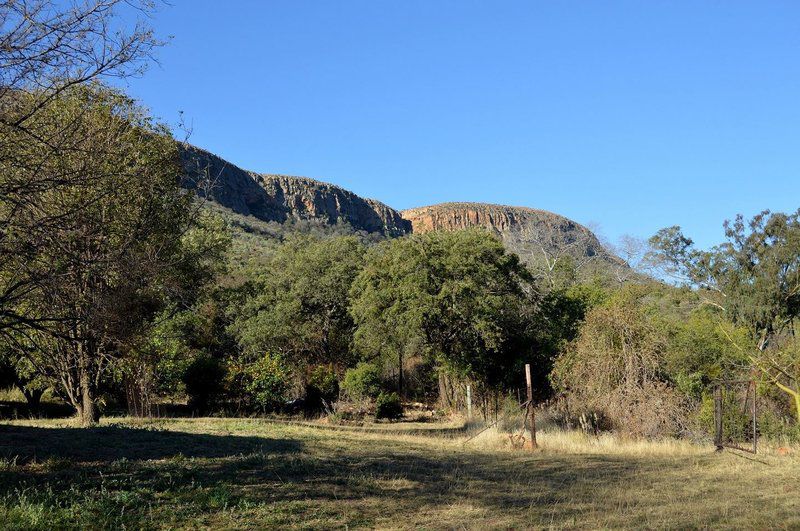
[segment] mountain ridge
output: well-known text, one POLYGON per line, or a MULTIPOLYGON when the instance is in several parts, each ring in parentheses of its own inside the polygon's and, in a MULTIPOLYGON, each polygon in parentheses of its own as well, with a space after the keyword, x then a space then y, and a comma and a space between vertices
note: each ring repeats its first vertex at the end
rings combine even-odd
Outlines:
POLYGON ((258 173, 243 169, 206 150, 193 146, 181 145, 181 159, 185 169, 184 187, 197 189, 200 194, 241 215, 252 216, 262 221, 284 223, 290 220, 314 220, 330 225, 346 223, 356 229, 391 237, 434 230, 455 230, 473 227, 483 227, 495 233, 509 249, 530 265, 543 265, 550 269, 566 255, 579 265, 589 261, 618 266, 625 263, 604 247, 590 229, 562 215, 532 207, 473 202, 448 202, 400 210, 395 209, 378 200, 364 198, 334 184, 312 178, 278 174, 258 173), (212 184, 208 187, 198 186, 205 180, 212 184))
POLYGON ((319 220, 329 224, 344 222, 352 225, 357 229, 397 236, 409 233, 411 229, 409 222, 403 219, 399 212, 378 200, 363 198, 352 192, 334 184, 312 178, 277 174, 258 173, 243 169, 206 150, 192 146, 180 146, 181 160, 185 170, 184 187, 196 189, 200 194, 242 215, 251 215, 263 221, 285 222, 290 219, 304 220, 319 220), (198 186, 204 182, 210 182, 209 187, 198 186))
POLYGON ((568 255, 579 266, 588 261, 602 262, 608 265, 620 266, 622 261, 603 246, 597 237, 589 228, 566 217, 549 211, 530 207, 470 202, 448 202, 404 210, 400 213, 412 223, 412 232, 421 233, 437 230, 455 230, 479 226, 495 232, 509 250, 515 253, 528 264, 539 264, 552 269, 558 261, 568 255))

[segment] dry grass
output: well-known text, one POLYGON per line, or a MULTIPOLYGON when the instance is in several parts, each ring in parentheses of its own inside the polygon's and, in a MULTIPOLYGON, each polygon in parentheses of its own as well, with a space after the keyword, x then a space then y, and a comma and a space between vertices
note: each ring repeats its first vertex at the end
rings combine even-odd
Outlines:
POLYGON ((67 421, 20 421, 0 424, 0 456, 6 457, 0 469, 0 528, 315 528, 355 527, 384 528, 597 528, 800 527, 800 462, 796 456, 715 454, 712 448, 673 442, 644 443, 561 433, 540 433, 541 452, 511 451, 503 442, 503 434, 489 431, 467 444, 457 425, 449 425, 451 438, 433 430, 420 435, 419 427, 379 426, 375 429, 330 429, 243 419, 111 420, 92 430, 75 429, 67 421))
MULTIPOLYGON (((568 431, 551 430, 537 433, 537 441, 540 446, 540 451, 551 454, 588 455, 609 455, 633 457, 673 457, 706 455, 709 451, 709 447, 696 444, 684 440, 666 439, 657 441, 629 438, 622 438, 609 433, 602 434, 596 437, 588 435, 578 430, 568 431)), ((488 450, 506 450, 519 451, 512 448, 508 434, 494 428, 490 428, 465 444, 473 447, 488 450)), ((526 439, 530 437, 526 431, 526 439)))

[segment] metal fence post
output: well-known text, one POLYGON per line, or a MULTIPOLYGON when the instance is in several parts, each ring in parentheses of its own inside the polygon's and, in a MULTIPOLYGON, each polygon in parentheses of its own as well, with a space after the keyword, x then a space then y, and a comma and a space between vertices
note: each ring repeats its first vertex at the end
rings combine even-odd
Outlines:
POLYGON ((472 417, 472 404, 471 385, 467 383, 466 390, 467 413, 467 417, 470 421, 472 417))
POLYGON ((714 396, 715 408, 714 413, 715 417, 715 437, 714 441, 717 451, 723 451, 722 438, 723 425, 722 396, 722 390, 719 384, 714 388, 714 396))

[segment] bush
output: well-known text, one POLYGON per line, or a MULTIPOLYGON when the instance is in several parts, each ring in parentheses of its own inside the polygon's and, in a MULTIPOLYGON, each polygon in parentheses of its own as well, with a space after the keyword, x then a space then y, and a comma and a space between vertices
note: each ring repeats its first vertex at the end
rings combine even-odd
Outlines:
POLYGON ((363 398, 375 399, 382 392, 382 381, 380 369, 376 365, 361 362, 356 367, 346 371, 342 384, 342 388, 351 399, 365 399, 363 398))
POLYGON ((397 419, 403 416, 403 412, 402 405, 399 397, 396 392, 386 393, 381 392, 376 399, 376 413, 375 415, 377 419, 397 419))
POLYGON ((244 386, 255 406, 262 411, 273 411, 282 405, 286 397, 287 383, 289 376, 286 368, 279 358, 268 354, 246 367, 243 374, 244 386))
POLYGON ((332 365, 320 365, 313 368, 308 375, 305 388, 307 409, 311 410, 323 408, 324 402, 329 404, 338 398, 339 388, 338 378, 332 365))
POLYGON ((190 407, 201 412, 206 412, 222 392, 224 380, 226 375, 226 369, 219 359, 206 355, 201 355, 189 365, 183 377, 190 407))
POLYGON ((769 409, 759 406, 758 419, 758 427, 759 437, 764 438, 779 444, 797 444, 800 440, 800 425, 791 417, 787 417, 775 412, 773 409, 769 409))
MULTIPOLYGON (((770 396, 761 394, 761 389, 757 398, 757 428, 759 440, 765 439, 778 444, 793 444, 800 440, 800 428, 793 416, 785 414, 780 404, 775 403, 770 396)), ((723 393, 722 408, 723 439, 743 443, 752 441, 752 425, 751 402, 744 403, 746 390, 740 388, 738 394, 727 391, 723 393)), ((704 395, 697 417, 700 429, 713 438, 715 431, 715 403, 712 394, 704 395)))
POLYGON ((622 298, 595 308, 588 313, 577 338, 568 345, 566 352, 557 359, 553 373, 554 382, 565 392, 574 413, 596 414, 611 423, 614 429, 633 436, 654 437, 678 434, 684 426, 686 418, 685 400, 665 377, 661 365, 666 343, 665 334, 648 319, 645 310, 634 302, 622 298))

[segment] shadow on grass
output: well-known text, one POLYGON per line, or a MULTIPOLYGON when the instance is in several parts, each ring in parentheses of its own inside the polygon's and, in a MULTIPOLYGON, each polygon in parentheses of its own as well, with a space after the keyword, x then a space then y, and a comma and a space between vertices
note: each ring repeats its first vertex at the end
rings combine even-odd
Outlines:
POLYGON ((216 458, 261 452, 294 453, 302 451, 302 445, 299 441, 248 436, 200 434, 174 431, 113 426, 90 428, 71 428, 67 427, 51 428, 10 425, 0 425, 0 457, 22 463, 53 458, 65 459, 78 463, 106 463, 121 459, 132 461, 170 458, 179 455, 186 457, 216 458))
MULTIPOLYGON (((104 478, 106 492, 137 494, 159 502, 139 511, 147 504, 134 504, 124 510, 136 525, 148 526, 150 518, 165 518, 185 523, 220 510, 214 504, 202 502, 211 490, 224 493, 226 507, 235 508, 247 525, 371 526, 385 524, 387 515, 405 515, 398 525, 412 527, 441 512, 477 510, 512 517, 534 516, 540 523, 557 511, 556 522, 574 522, 589 508, 617 502, 602 493, 604 484, 631 485, 656 476, 666 462, 598 456, 556 456, 501 452, 455 451, 449 447, 438 449, 390 439, 359 439, 357 434, 318 433, 278 439, 267 437, 199 434, 120 427, 80 428, 46 428, 0 425, 0 456, 15 456, 41 463, 50 456, 83 465, 60 469, 20 466, 0 475, 0 494, 16 492, 20 485, 46 485, 58 500, 70 489, 97 492, 98 478, 104 478), (179 460, 147 461, 180 455, 198 458, 189 462, 179 460), (121 470, 118 462, 124 458, 126 465, 121 470)), ((447 520, 438 524, 449 527, 447 520)))
POLYGON ((38 408, 33 408, 28 404, 24 402, 6 401, 0 401, 0 419, 19 419, 42 418, 66 418, 74 415, 74 409, 67 404, 51 402, 42 402, 38 408))
MULTIPOLYGON (((450 453, 431 456, 400 454, 390 451, 382 453, 376 448, 374 453, 363 454, 353 459, 322 456, 315 459, 298 459, 274 464, 268 474, 277 474, 291 484, 290 488, 277 489, 271 493, 275 502, 296 502, 311 501, 335 504, 368 499, 380 499, 385 508, 403 513, 431 505, 448 506, 463 504, 494 509, 527 508, 533 505, 549 506, 562 500, 564 492, 581 483, 587 486, 609 481, 625 483, 643 471, 635 463, 606 457, 573 459, 567 458, 526 460, 518 454, 450 453)), ((267 475, 266 471, 254 468, 237 473, 238 482, 243 486, 261 484, 267 475)))

